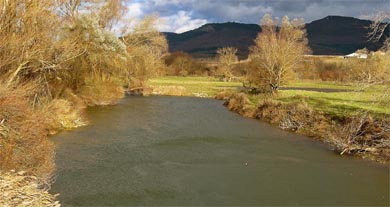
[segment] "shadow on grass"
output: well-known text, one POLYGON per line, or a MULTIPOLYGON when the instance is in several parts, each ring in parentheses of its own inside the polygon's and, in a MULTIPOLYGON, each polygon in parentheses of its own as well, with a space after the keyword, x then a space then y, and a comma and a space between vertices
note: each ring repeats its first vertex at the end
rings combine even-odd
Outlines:
POLYGON ((334 116, 339 116, 354 115, 358 113, 363 111, 367 111, 371 114, 378 117, 385 117, 389 115, 389 114, 372 109, 365 108, 357 106, 352 105, 347 103, 339 103, 342 102, 359 103, 364 104, 368 107, 375 102, 371 101, 353 101, 336 98, 320 98, 312 97, 292 96, 294 97, 281 98, 277 99, 285 103, 296 103, 304 101, 306 102, 316 110, 325 112, 326 114, 334 116))

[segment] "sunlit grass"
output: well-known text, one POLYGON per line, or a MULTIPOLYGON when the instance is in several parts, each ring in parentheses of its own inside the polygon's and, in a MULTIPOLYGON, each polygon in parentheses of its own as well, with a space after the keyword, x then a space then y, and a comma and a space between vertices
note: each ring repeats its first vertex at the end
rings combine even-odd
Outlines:
POLYGON ((354 90, 355 88, 353 84, 349 83, 339 84, 341 83, 326 81, 320 81, 307 80, 303 81, 292 81, 285 85, 285 87, 304 88, 317 88, 322 89, 320 88, 335 89, 339 89, 354 90))
POLYGON ((190 94, 206 94, 211 97, 215 96, 219 92, 225 90, 237 90, 235 89, 243 84, 236 82, 224 82, 214 78, 210 77, 182 77, 170 76, 168 77, 162 77, 149 80, 149 85, 154 86, 181 86, 185 87, 190 94))
POLYGON ((385 115, 389 115, 390 111, 389 107, 375 99, 375 95, 378 95, 378 93, 363 91, 339 92, 335 92, 329 93, 309 91, 295 90, 289 91, 281 91, 277 99, 283 102, 287 103, 300 102, 303 100, 313 107, 314 109, 326 112, 326 113, 334 115, 353 115, 358 112, 367 111, 373 114, 380 116, 385 115))
MULTIPOLYGON (((356 88, 353 84, 332 82, 316 81, 295 81, 284 86, 297 88, 297 90, 282 90, 275 98, 280 101, 287 103, 302 102, 303 100, 306 102, 316 110, 322 111, 328 114, 340 116, 350 116, 362 111, 366 111, 376 116, 390 116, 390 108, 388 103, 379 102, 376 98, 385 92, 387 86, 379 86, 368 88, 356 88), (332 89, 352 90, 347 92, 326 92, 306 91, 305 88, 332 89), (302 87, 302 91, 298 89, 302 87)), ((224 82, 212 77, 161 77, 150 80, 149 83, 152 86, 184 86, 190 94, 199 93, 204 93, 211 97, 215 96, 219 92, 225 90, 237 90, 237 88, 242 86, 242 84, 238 82, 224 82)), ((264 98, 263 95, 254 95, 249 97, 255 106, 258 101, 264 98)))

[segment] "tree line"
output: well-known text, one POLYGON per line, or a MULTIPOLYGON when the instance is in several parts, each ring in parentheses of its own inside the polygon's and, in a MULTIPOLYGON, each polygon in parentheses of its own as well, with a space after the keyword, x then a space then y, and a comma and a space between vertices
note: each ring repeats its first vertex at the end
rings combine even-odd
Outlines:
POLYGON ((269 92, 273 94, 277 92, 279 88, 294 76, 306 76, 315 71, 321 79, 335 81, 340 80, 353 82, 367 86, 378 84, 385 84, 389 82, 390 78, 390 65, 389 38, 390 34, 387 34, 389 25, 388 18, 388 13, 382 12, 378 16, 371 26, 372 32, 368 34, 368 38, 378 41, 385 39, 381 55, 373 54, 368 56, 367 60, 354 60, 336 61, 318 60, 304 56, 311 54, 303 19, 295 19, 291 20, 286 16, 281 19, 273 17, 267 14, 263 17, 260 23, 262 30, 258 35, 254 42, 254 46, 250 47, 250 53, 248 59, 245 64, 234 67, 237 63, 237 49, 231 47, 221 48, 217 50, 217 57, 222 74, 229 80, 235 77, 241 80, 245 87, 260 91, 269 92))

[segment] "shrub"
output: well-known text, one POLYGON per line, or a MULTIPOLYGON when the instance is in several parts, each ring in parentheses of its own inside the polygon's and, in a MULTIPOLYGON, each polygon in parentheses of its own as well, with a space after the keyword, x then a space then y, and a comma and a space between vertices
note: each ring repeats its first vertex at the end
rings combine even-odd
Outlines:
POLYGON ((315 62, 315 66, 319 74, 319 77, 324 81, 347 81, 349 77, 350 72, 349 71, 348 60, 340 60, 343 62, 341 62, 337 60, 329 59, 331 60, 319 60, 315 62))
POLYGON ((124 97, 124 90, 122 86, 116 81, 109 77, 100 77, 96 76, 92 77, 86 79, 86 84, 81 87, 77 92, 84 101, 88 106, 107 105, 111 105, 116 103, 120 99, 124 97))
POLYGON ((48 123, 49 134, 54 134, 60 129, 70 129, 86 125, 87 123, 84 113, 84 105, 77 105, 77 103, 72 103, 71 101, 64 99, 54 99, 45 105, 40 111, 45 114, 49 124, 48 123))
POLYGON ((41 111, 32 108, 28 98, 28 93, 26 96, 26 91, 31 91, 31 88, 26 86, 15 89, 5 86, 5 84, 0 84, 0 170, 11 170, 24 171, 38 176, 46 180, 50 177, 54 167, 53 161, 54 149, 53 143, 47 138, 48 130, 47 128, 48 120, 44 118, 47 117, 41 111))
POLYGON ((93 16, 83 15, 74 19, 74 21, 65 28, 61 36, 61 41, 67 41, 71 40, 76 43, 75 48, 78 54, 64 65, 67 69, 56 75, 65 85, 75 91, 76 93, 79 92, 81 87, 88 87, 102 83, 97 77, 109 77, 113 79, 120 80, 124 84, 128 82, 127 69, 126 70, 127 58, 127 54, 126 47, 123 42, 118 39, 114 34, 106 30, 99 25, 98 19, 93 16), (98 81, 95 83, 91 82, 94 80, 98 81))
POLYGON ((254 108, 251 101, 248 98, 244 93, 233 93, 226 101, 224 105, 227 106, 228 109, 244 116, 245 117, 253 117, 254 115, 254 108))

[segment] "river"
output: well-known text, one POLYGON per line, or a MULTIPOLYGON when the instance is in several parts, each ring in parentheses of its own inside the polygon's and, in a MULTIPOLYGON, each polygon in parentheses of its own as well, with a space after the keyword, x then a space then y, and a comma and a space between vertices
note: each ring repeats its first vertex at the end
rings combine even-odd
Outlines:
POLYGON ((60 193, 59 199, 64 206, 124 206, 155 205, 206 206, 227 205, 231 206, 266 205, 334 205, 343 206, 347 205, 360 206, 389 205, 389 166, 353 157, 340 156, 333 152, 324 144, 296 134, 282 131, 276 127, 253 119, 244 118, 227 110, 218 100, 183 97, 127 97, 116 106, 88 108, 89 126, 70 131, 63 132, 53 137, 57 147, 56 162, 57 166, 56 181, 52 186, 51 193, 60 193))

